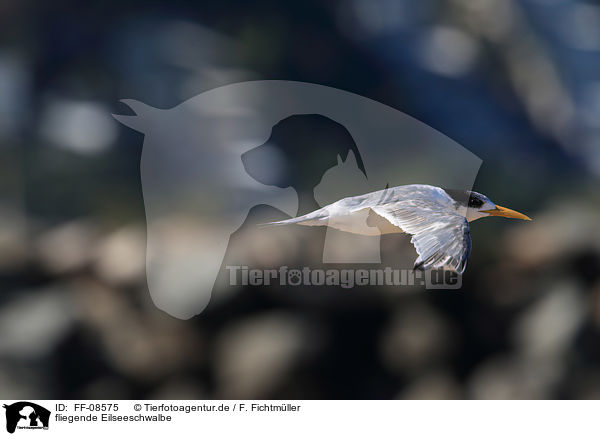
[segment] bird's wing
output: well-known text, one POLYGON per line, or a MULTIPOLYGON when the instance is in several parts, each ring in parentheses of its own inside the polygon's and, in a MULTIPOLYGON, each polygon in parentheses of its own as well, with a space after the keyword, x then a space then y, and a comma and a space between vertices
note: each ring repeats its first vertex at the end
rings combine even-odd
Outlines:
POLYGON ((435 268, 450 268, 461 274, 464 272, 471 248, 469 225, 465 217, 452 211, 435 201, 409 199, 397 202, 372 206, 371 209, 376 213, 404 231, 412 235, 411 241, 419 255, 415 262, 415 268, 423 267, 424 269, 435 268))

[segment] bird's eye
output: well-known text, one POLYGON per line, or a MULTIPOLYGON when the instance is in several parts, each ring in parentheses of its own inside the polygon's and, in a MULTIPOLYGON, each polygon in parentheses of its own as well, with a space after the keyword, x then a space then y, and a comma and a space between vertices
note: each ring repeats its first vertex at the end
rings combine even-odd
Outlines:
POLYGON ((482 206, 483 205, 483 201, 475 197, 470 197, 469 199, 468 206, 473 208, 477 208, 482 206))

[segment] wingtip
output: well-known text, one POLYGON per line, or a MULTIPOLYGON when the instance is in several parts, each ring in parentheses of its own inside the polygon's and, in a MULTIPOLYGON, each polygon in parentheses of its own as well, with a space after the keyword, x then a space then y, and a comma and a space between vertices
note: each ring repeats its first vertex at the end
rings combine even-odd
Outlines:
POLYGON ((419 270, 423 271, 424 270, 423 265, 424 265, 424 261, 419 261, 421 262, 415 262, 413 269, 413 271, 415 270, 419 270))

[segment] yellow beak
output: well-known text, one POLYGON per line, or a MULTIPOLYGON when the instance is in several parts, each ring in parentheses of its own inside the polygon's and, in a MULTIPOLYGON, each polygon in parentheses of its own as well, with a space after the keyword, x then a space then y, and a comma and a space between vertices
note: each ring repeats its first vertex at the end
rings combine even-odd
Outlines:
POLYGON ((496 208, 491 210, 481 211, 487 213, 491 216, 498 216, 510 218, 514 218, 526 220, 532 220, 528 216, 513 210, 500 206, 496 206, 496 208))

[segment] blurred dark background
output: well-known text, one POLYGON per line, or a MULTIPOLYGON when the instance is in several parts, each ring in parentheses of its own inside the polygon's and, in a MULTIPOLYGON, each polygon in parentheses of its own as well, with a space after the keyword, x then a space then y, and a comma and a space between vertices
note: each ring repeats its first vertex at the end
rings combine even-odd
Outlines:
POLYGON ((107 399, 148 398, 294 398, 299 399, 446 398, 600 398, 600 2, 555 0, 371 0, 278 2, 274 1, 101 1, 94 2, 1 0, 0 5, 0 283, 0 391, 4 398, 107 399), (128 112, 117 100, 128 97, 165 109, 205 91, 224 84, 258 79, 282 79, 319 83, 363 95, 409 114, 452 138, 484 160, 474 188, 498 203, 531 215, 533 223, 483 219, 472 226, 473 253, 460 291, 432 291, 361 287, 350 290, 310 289, 235 288, 193 320, 181 321, 159 311, 151 302, 145 282, 145 219, 139 172, 143 135, 118 124, 109 114, 128 112))

